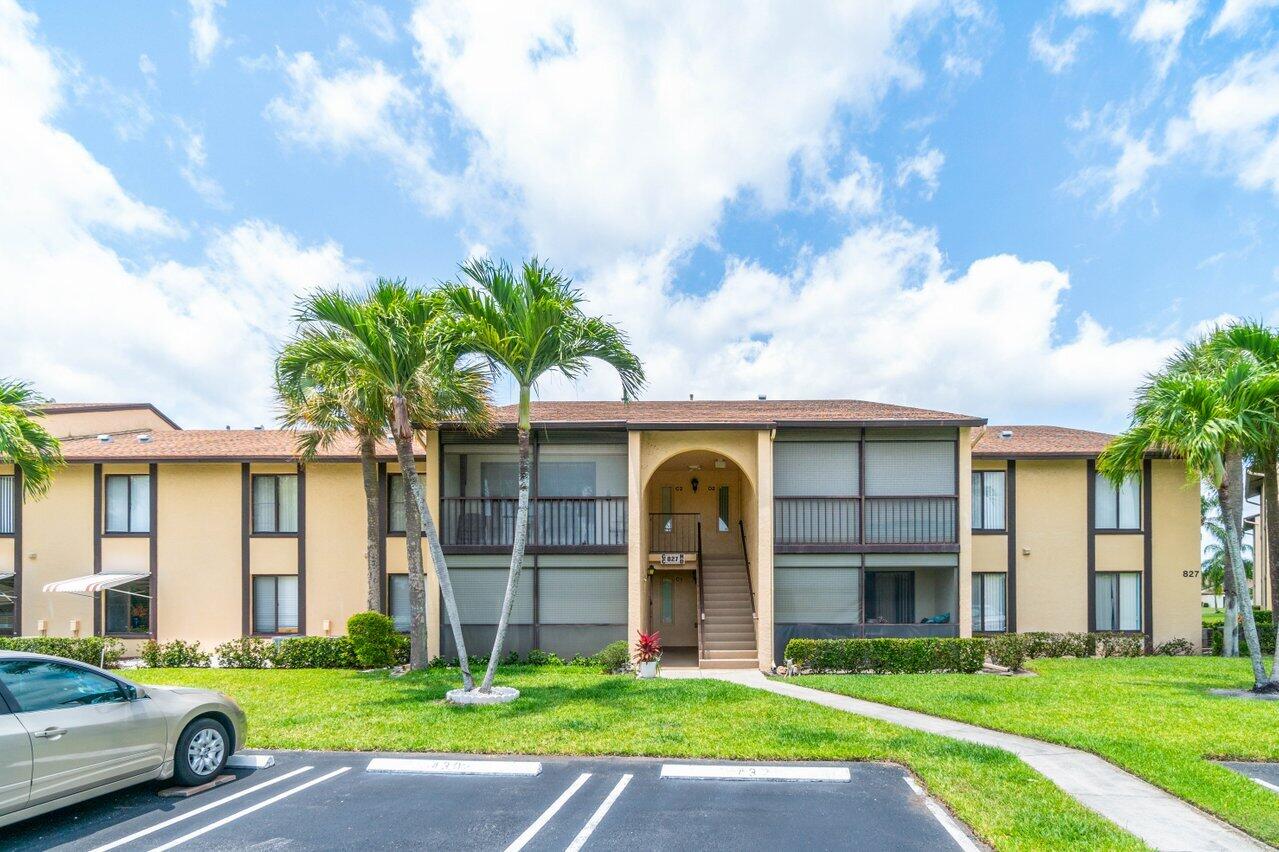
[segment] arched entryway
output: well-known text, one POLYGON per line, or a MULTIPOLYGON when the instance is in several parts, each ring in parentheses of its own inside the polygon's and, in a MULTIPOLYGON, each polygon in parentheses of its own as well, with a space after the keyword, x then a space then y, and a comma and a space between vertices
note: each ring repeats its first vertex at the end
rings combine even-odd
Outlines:
POLYGON ((645 619, 648 629, 662 633, 666 662, 731 667, 756 664, 756 599, 750 575, 758 504, 752 482, 734 460, 707 448, 683 451, 663 461, 652 473, 643 489, 646 511, 645 544, 648 555, 648 596, 645 619))

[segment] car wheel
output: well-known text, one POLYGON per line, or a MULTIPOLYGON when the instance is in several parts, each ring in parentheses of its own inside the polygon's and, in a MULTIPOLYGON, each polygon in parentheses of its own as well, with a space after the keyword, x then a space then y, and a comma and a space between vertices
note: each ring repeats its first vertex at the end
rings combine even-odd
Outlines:
POLYGON ((229 748, 229 738, 223 725, 212 718, 201 718, 188 725, 179 738, 175 752, 175 775, 183 785, 196 786, 213 780, 226 764, 229 748))

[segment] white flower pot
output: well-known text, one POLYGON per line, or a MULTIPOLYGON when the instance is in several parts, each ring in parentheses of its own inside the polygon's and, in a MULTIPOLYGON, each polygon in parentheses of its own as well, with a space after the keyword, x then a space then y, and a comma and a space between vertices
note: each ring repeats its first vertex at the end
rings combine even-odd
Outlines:
POLYGON ((651 679, 657 677, 658 661, 639 662, 637 669, 637 676, 642 679, 651 679))

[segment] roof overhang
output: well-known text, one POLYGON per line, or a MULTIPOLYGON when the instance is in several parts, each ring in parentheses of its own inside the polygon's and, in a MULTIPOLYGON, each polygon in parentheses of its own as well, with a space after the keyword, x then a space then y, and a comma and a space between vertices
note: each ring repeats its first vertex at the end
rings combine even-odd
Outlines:
POLYGON ((149 578, 149 574, 143 573, 96 573, 48 583, 43 586, 43 591, 47 593, 59 592, 82 595, 88 595, 115 588, 135 581, 149 578))

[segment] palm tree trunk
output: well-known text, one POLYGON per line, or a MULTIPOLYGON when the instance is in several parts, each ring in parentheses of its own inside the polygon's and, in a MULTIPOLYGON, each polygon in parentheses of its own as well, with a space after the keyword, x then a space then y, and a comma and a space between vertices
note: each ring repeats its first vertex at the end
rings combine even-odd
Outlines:
MULTIPOLYGON (((416 500, 406 502, 405 534, 407 554, 410 615, 410 670, 421 670, 426 668, 428 661, 426 626, 426 603, 425 580, 422 547, 422 513, 416 500)), ((421 488, 413 461, 413 454, 411 442, 396 439, 397 455, 406 484, 416 494, 421 488)))
MULTIPOLYGON (((1271 668, 1270 682, 1279 686, 1279 606, 1274 597, 1275 590, 1279 588, 1279 476, 1277 476, 1277 462, 1275 458, 1262 459, 1261 467, 1263 475, 1262 494, 1262 517, 1260 526, 1264 527, 1266 532, 1265 548, 1267 565, 1254 565, 1254 577, 1261 578, 1261 571, 1268 571, 1270 583, 1271 605, 1276 633, 1276 645, 1271 668)), ((1254 545, 1254 559, 1256 549, 1254 545)))
MULTIPOLYGON (((1235 578, 1235 561, 1242 558, 1241 550, 1237 553, 1227 546, 1225 556, 1225 568, 1223 582, 1224 601, 1223 640, 1223 657, 1239 657, 1239 588, 1235 578)), ((1242 458, 1231 451, 1225 454, 1223 480, 1230 490, 1231 503, 1219 503, 1223 524, 1228 516, 1234 523, 1237 531, 1242 529, 1243 489, 1238 482, 1242 475, 1242 458)), ((1246 586, 1246 573, 1239 561, 1239 576, 1243 577, 1246 586)))
MULTIPOLYGON (((1229 565, 1234 577, 1239 603, 1243 616, 1244 635, 1250 655, 1254 677, 1254 690, 1260 691, 1267 688, 1267 677, 1262 659, 1251 599, 1244 575, 1241 548, 1241 536, 1232 511, 1225 511, 1222 516, 1227 536, 1227 551, 1233 555, 1229 565)), ((1231 483, 1224 476, 1218 488, 1219 501, 1223 507, 1231 506, 1231 483)))
MULTIPOLYGON (((406 538, 412 539, 410 554, 416 546, 420 567, 421 553, 421 538, 425 537, 441 588, 441 594, 455 640, 464 689, 469 690, 475 688, 471 673, 456 602, 435 523, 424 498, 424 493, 413 456, 412 439, 405 440, 396 436, 397 455, 411 500, 406 502, 406 529, 410 520, 409 513, 417 514, 419 534, 415 537, 411 532, 406 532, 406 538)), ((411 619, 421 618, 425 628, 425 599, 424 576, 419 590, 420 602, 413 601, 414 582, 410 563, 411 619)), ((421 653, 425 657, 425 638, 421 653)))
POLYGON ((516 593, 528 536, 529 518, 529 497, 531 477, 530 460, 530 388, 522 385, 520 391, 518 432, 519 454, 519 477, 517 511, 508 581, 492 650, 481 687, 482 692, 490 692, 505 641, 510 616, 516 593))
POLYGON ((381 575, 380 544, 381 534, 380 502, 378 490, 379 485, 375 452, 375 442, 373 436, 361 436, 359 444, 366 509, 367 608, 371 611, 383 612, 383 601, 381 589, 381 575))

